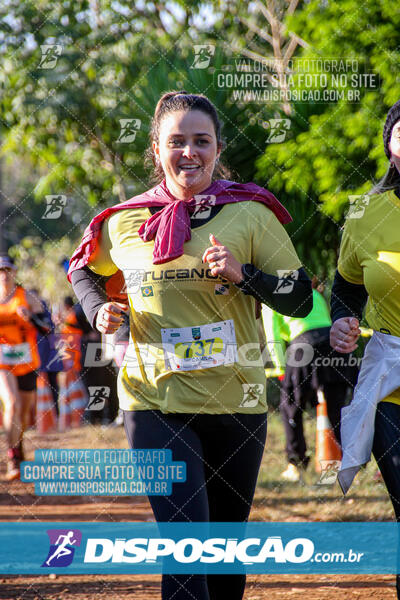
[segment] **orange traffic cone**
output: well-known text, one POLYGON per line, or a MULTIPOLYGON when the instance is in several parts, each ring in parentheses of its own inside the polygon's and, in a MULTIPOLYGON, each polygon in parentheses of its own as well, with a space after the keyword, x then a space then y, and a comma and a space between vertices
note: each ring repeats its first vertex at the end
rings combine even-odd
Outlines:
POLYGON ((67 382, 69 403, 71 411, 71 426, 75 428, 81 426, 84 412, 88 403, 87 394, 81 378, 78 372, 74 371, 70 371, 67 375, 67 382))
POLYGON ((64 431, 71 426, 71 408, 68 395, 67 372, 63 371, 58 374, 59 394, 58 400, 59 410, 59 414, 58 427, 59 431, 64 431))
POLYGON ((40 372, 38 376, 37 383, 36 421, 36 427, 38 432, 42 434, 56 427, 56 422, 57 418, 47 374, 44 372, 40 372))
POLYGON ((315 454, 316 464, 316 472, 320 473, 328 461, 341 461, 342 455, 340 446, 337 442, 328 417, 326 400, 322 391, 318 389, 317 423, 316 438, 316 450, 315 454))

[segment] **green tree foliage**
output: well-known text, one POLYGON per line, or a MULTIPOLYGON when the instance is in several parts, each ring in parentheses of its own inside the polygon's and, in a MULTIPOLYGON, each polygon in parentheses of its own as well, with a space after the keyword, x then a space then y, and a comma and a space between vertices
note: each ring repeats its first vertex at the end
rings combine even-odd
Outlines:
POLYGON ((1 100, 1 150, 7 182, 7 196, 12 215, 8 222, 18 226, 11 241, 25 225, 25 233, 35 228, 34 234, 52 240, 65 234, 78 240, 84 226, 99 209, 135 195, 149 186, 149 173, 144 166, 143 158, 148 142, 151 117, 160 94, 170 89, 186 89, 191 92, 207 94, 215 103, 225 127, 226 146, 225 159, 240 180, 253 178, 255 158, 264 150, 265 133, 254 119, 250 120, 251 107, 230 102, 227 94, 214 87, 214 74, 226 61, 226 55, 218 46, 208 68, 194 68, 195 44, 208 43, 208 29, 187 26, 201 21, 202 7, 198 1, 168 3, 131 3, 103 1, 89 3, 82 0, 57 4, 46 0, 37 3, 9 1, 0 8, 0 51, 3 65, 0 80, 4 93, 1 100), (43 220, 46 195, 63 194, 68 198, 61 219, 43 220), (18 187, 13 185, 16 164, 22 164, 24 176, 18 187), (134 130, 130 139, 123 135, 124 123, 134 121, 134 130))
MULTIPOLYGON (((388 106, 399 98, 398 61, 398 33, 400 17, 388 0, 345 1, 337 3, 312 0, 302 3, 275 0, 245 4, 230 0, 206 4, 197 0, 129 3, 100 0, 65 2, 5 0, 0 7, 0 89, 0 133, 3 179, 0 186, 8 204, 9 241, 15 243, 27 233, 52 242, 63 236, 78 240, 84 226, 99 209, 130 197, 149 186, 149 174, 143 162, 154 105, 165 90, 180 89, 207 94, 216 105, 224 126, 226 148, 223 158, 239 181, 254 180, 274 191, 292 213, 295 222, 289 226, 296 248, 309 271, 324 277, 333 270, 338 244, 338 226, 349 196, 369 190, 371 179, 381 177, 387 164, 381 145, 382 122, 388 106), (360 101, 315 102, 311 97, 304 103, 293 100, 288 105, 233 100, 229 91, 217 87, 215 74, 232 65, 234 57, 255 55, 270 57, 290 49, 295 41, 297 58, 339 58, 359 60, 359 71, 380 75, 380 89, 362 89, 360 101), (64 193, 68 201, 60 219, 44 220, 45 196, 64 193), (271 118, 289 117, 291 125, 284 143, 270 143, 267 125, 271 118), (195 67, 195 46, 199 44, 212 44, 214 49, 208 68, 195 67), (274 31, 265 26, 272 13, 285 20, 281 25, 272 19, 274 31), (124 140, 124 125, 129 120, 134 130, 129 141, 124 140), (43 46, 57 47, 46 55, 43 46)), ((304 85, 298 79, 295 85, 300 90, 304 85)))
MULTIPOLYGON (((295 245, 306 264, 313 272, 324 275, 332 270, 339 241, 337 222, 341 222, 350 195, 362 194, 370 189, 373 181, 382 177, 388 165, 382 146, 382 128, 387 109, 400 98, 399 59, 399 40, 400 14, 389 0, 370 0, 360 3, 355 0, 346 0, 340 3, 312 0, 302 4, 286 22, 287 28, 301 36, 309 45, 296 54, 298 59, 321 60, 339 59, 355 61, 357 73, 374 75, 356 86, 360 91, 360 101, 350 102, 346 93, 352 89, 351 70, 347 70, 348 81, 341 86, 346 96, 333 102, 316 102, 311 99, 302 104, 292 101, 291 129, 284 143, 267 145, 264 155, 257 161, 259 175, 270 180, 271 187, 284 198, 288 198, 287 206, 295 216, 295 222, 291 227, 295 245)), ((306 89, 305 81, 296 80, 295 89, 306 89)), ((324 87, 318 83, 313 86, 321 91, 324 87)))
POLYGON ((74 248, 74 244, 69 238, 65 237, 52 241, 45 241, 39 236, 26 236, 17 244, 11 247, 9 252, 13 257, 18 270, 17 281, 27 289, 37 289, 40 296, 50 303, 51 307, 60 307, 63 299, 67 295, 71 295, 71 287, 66 277, 65 271, 62 266, 62 262, 65 258, 70 256, 74 248))

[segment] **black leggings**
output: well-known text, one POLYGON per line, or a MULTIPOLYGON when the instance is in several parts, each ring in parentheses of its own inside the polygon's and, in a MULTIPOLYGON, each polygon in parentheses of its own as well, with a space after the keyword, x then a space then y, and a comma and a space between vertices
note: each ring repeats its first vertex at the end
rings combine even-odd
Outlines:
MULTIPOLYGON (((375 431, 373 445, 373 453, 380 470, 389 494, 394 510, 397 522, 400 522, 400 405, 388 402, 380 402, 378 405, 375 420, 375 431)), ((400 575, 397 575, 396 582, 397 598, 400 599, 400 575)), ((400 546, 397 551, 400 552, 400 546)))
MULTIPOLYGON (((149 499, 157 522, 205 522, 209 521, 226 522, 245 522, 249 515, 266 438, 267 423, 265 414, 226 414, 222 415, 200 414, 164 414, 159 411, 124 411, 125 430, 131 448, 171 449, 173 461, 185 461, 187 466, 187 482, 173 484, 173 491, 171 496, 150 496, 149 499)), ((224 597, 233 600, 242 600, 245 586, 245 575, 162 575, 162 600, 219 600, 224 597)))

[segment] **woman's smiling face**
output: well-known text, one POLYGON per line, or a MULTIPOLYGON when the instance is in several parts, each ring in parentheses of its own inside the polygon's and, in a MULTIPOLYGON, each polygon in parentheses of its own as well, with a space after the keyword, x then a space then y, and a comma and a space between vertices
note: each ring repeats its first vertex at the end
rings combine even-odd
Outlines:
POLYGON ((185 111, 175 111, 167 114, 160 123, 159 142, 153 142, 153 149, 156 157, 160 162, 164 172, 168 189, 177 199, 189 199, 195 194, 200 193, 211 185, 212 177, 216 160, 219 156, 221 149, 217 142, 213 121, 206 113, 196 109, 185 111))

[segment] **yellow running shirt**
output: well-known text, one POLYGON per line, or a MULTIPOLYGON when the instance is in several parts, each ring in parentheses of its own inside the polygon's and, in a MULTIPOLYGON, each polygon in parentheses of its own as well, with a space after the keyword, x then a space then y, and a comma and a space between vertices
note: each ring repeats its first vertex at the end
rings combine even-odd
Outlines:
POLYGON ((205 249, 210 246, 209 234, 213 233, 241 263, 251 263, 268 274, 281 275, 278 270, 290 271, 300 268, 301 264, 286 231, 272 212, 264 205, 256 201, 247 201, 236 204, 227 204, 208 222, 191 230, 191 240, 184 244, 184 255, 161 265, 153 265, 152 258, 154 241, 143 243, 138 234, 138 228, 152 215, 147 207, 118 211, 105 221, 98 250, 88 266, 97 274, 110 275, 120 268, 124 273, 131 312, 130 317, 131 340, 118 379, 118 391, 121 409, 130 410, 158 409, 163 412, 202 413, 262 413, 266 411, 266 378, 261 358, 255 316, 255 300, 228 281, 211 275, 208 264, 201 261, 205 249))
MULTIPOLYGON (((372 329, 400 337, 400 200, 393 190, 384 193, 361 197, 357 204, 352 206, 347 217, 341 242, 338 269, 343 278, 351 283, 364 285, 369 295, 366 310, 366 320, 372 329)), ((400 404, 400 388, 384 400, 400 404)))

